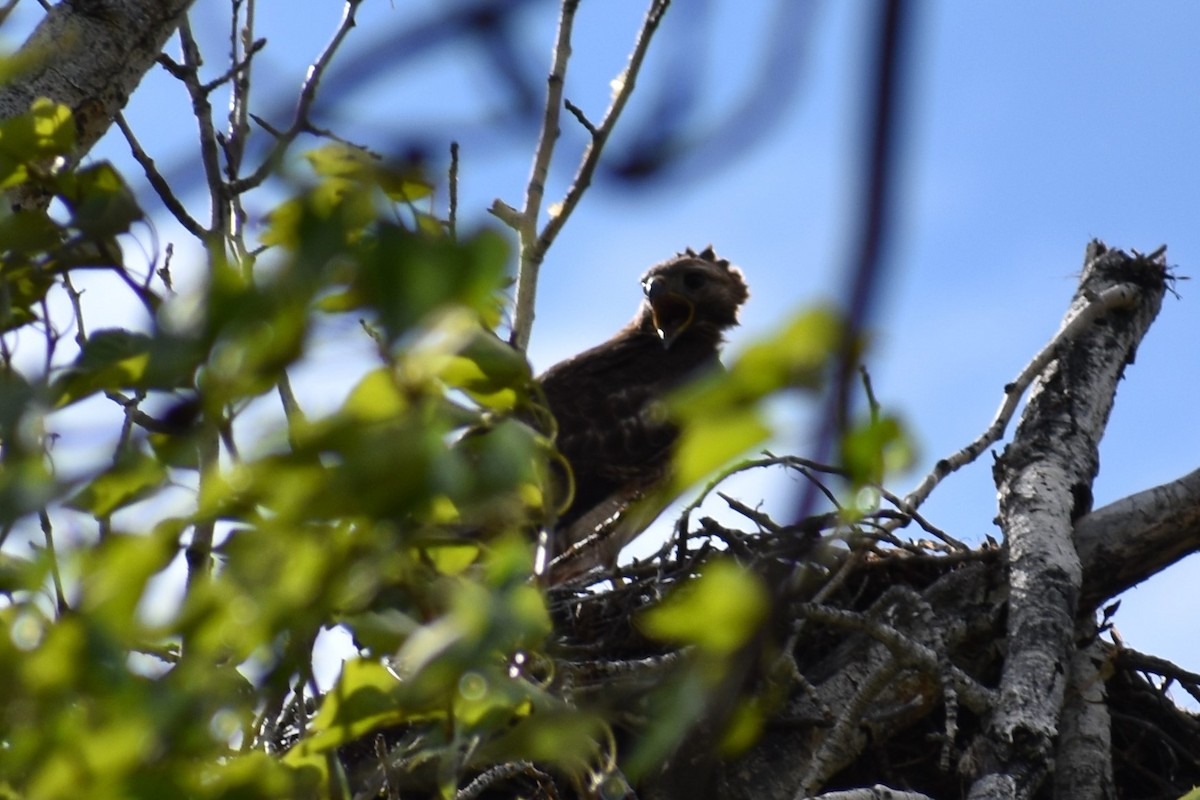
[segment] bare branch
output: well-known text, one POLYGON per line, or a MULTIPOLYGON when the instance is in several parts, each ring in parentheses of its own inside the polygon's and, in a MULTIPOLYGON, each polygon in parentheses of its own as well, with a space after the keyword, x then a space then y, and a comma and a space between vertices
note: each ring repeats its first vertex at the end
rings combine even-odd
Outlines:
MULTIPOLYGON (((566 74, 571 52, 571 39, 575 14, 580 0, 562 0, 551 67, 547 81, 548 87, 541 128, 528 183, 522 212, 511 217, 501 216, 518 234, 520 250, 520 263, 518 271, 511 343, 523 352, 527 347, 533 321, 537 276, 545 252, 539 252, 537 242, 537 230, 549 167, 557 141, 561 133, 559 120, 566 74)), ((495 214, 497 206, 498 202, 492 206, 495 214)))
POLYGON ((55 595, 56 609, 60 617, 70 610, 66 599, 53 536, 53 526, 48 512, 43 507, 38 514, 41 528, 45 542, 45 549, 49 558, 50 568, 55 595))
POLYGON ((881 784, 877 784, 871 787, 831 792, 813 796, 810 800, 934 800, 927 795, 917 792, 896 790, 881 784))
POLYGON ((1075 315, 1066 319, 1056 334, 1026 366, 1018 376, 1004 388, 1004 398, 990 425, 980 436, 957 452, 937 462, 936 466, 905 499, 905 507, 917 508, 927 499, 934 489, 945 477, 972 462, 1002 437, 1025 392, 1033 381, 1056 355, 1059 348, 1086 330, 1098 319, 1116 309, 1130 307, 1135 300, 1134 289, 1124 285, 1110 287, 1093 298, 1075 315))
POLYGON ((256 170, 251 175, 229 181, 229 189, 232 194, 239 194, 262 184, 276 167, 288 148, 298 135, 313 129, 309 116, 316 98, 320 83, 334 56, 351 30, 356 26, 356 13, 363 0, 346 0, 341 21, 332 38, 310 67, 299 94, 291 125, 285 130, 279 131, 275 144, 256 170))
POLYGON ((1080 600, 1081 608, 1092 608, 1157 573, 1171 564, 1200 549, 1200 468, 1178 479, 1118 500, 1083 517, 1076 522, 1074 538, 1084 572, 1080 600))
POLYGON ((133 156, 142 167, 147 179, 168 210, 185 229, 198 239, 203 240, 207 234, 206 230, 192 217, 159 171, 154 161, 144 150, 122 114, 118 113, 115 118, 115 122, 125 137, 133 156))
MULTIPOLYGON (((212 203, 210 227, 212 231, 221 230, 223 218, 222 210, 225 193, 220 171, 218 139, 212 116, 212 105, 200 82, 199 69, 203 62, 199 48, 191 30, 190 22, 186 17, 180 27, 180 37, 183 54, 183 64, 177 73, 187 89, 192 102, 193 114, 198 124, 199 132, 200 158, 212 203)), ((207 232, 202 241, 210 238, 207 232)))
POLYGON ((451 240, 457 240, 458 181, 459 177, 459 144, 455 141, 450 144, 450 163, 448 177, 448 206, 447 229, 451 240))
POLYGON ((521 259, 518 273, 511 343, 521 351, 526 351, 532 329, 538 272, 548 250, 590 184, 606 143, 633 91, 649 45, 671 0, 652 0, 625 69, 615 80, 613 97, 601 122, 595 127, 572 182, 563 199, 539 234, 534 236, 545 188, 545 180, 554 143, 560 131, 558 123, 562 101, 562 81, 570 51, 570 28, 578 0, 564 0, 559 32, 542 130, 523 209, 517 230, 521 241, 521 259))

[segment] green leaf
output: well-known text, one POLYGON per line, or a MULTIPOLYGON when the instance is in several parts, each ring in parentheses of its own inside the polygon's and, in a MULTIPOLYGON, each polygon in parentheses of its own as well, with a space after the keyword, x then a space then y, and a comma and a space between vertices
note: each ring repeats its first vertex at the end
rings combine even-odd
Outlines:
POLYGON ((0 552, 0 593, 9 594, 18 590, 26 590, 35 588, 31 579, 36 574, 34 562, 22 557, 0 552))
POLYGON ((364 422, 378 422, 393 419, 406 411, 410 407, 407 399, 401 394, 391 371, 387 368, 378 368, 366 374, 351 391, 343 406, 343 412, 354 419, 364 422))
POLYGON ((95 478, 75 494, 68 502, 69 507, 90 513, 97 517, 107 517, 117 510, 145 498, 161 486, 167 475, 165 467, 153 457, 137 452, 128 454, 117 464, 95 478))
POLYGON ((150 336, 121 329, 106 329, 93 332, 83 347, 74 365, 65 371, 53 382, 52 393, 56 400, 56 407, 65 406, 99 391, 112 391, 144 385, 155 341, 150 336))
POLYGON ((881 483, 885 475, 905 467, 912 461, 912 445, 900 421, 895 416, 883 416, 851 429, 846 433, 841 442, 842 461, 852 481, 859 485, 867 483, 876 484, 881 483))
POLYGON ((283 757, 284 763, 294 766, 316 766, 324 772, 324 760, 316 757, 388 724, 399 724, 410 716, 397 702, 396 696, 400 683, 396 676, 380 663, 364 659, 354 659, 344 664, 342 673, 335 687, 325 695, 319 712, 312 725, 312 735, 303 740, 283 757))
POLYGON ((556 764, 576 774, 581 774, 602 755, 602 743, 605 739, 603 723, 596 715, 572 710, 560 709, 556 710, 543 710, 519 720, 501 735, 483 746, 477 756, 478 764, 489 764, 523 760, 556 764))
POLYGON ((281 203, 267 214, 265 227, 259 237, 260 242, 265 246, 278 246, 293 248, 299 245, 299 234, 305 214, 305 203, 303 198, 292 198, 281 203))
POLYGON ((330 142, 305 153, 304 157, 309 163, 315 174, 322 177, 332 177, 362 180, 371 174, 379 160, 378 156, 361 147, 338 142, 330 142))
MULTIPOLYGON (((386 167, 379 170, 378 178, 379 186, 391 200, 398 202, 411 203, 429 196, 433 194, 434 188, 433 184, 414 170, 406 170, 393 167, 386 167)), ((442 233, 440 222, 436 232, 442 233)))
POLYGON ((64 240, 66 233, 45 211, 18 210, 0 219, 0 250, 13 252, 38 253, 52 248, 64 240))
POLYGON ((25 181, 28 177, 27 165, 46 160, 71 152, 75 144, 75 125, 70 109, 65 105, 54 102, 46 98, 39 98, 32 103, 30 111, 0 122, 0 189, 8 189, 25 181))
POLYGON ((462 390, 482 406, 494 410, 511 410, 528 396, 527 388, 532 383, 532 373, 528 363, 522 354, 489 331, 478 329, 470 339, 469 343, 447 361, 439 376, 448 386, 462 390))
POLYGON ((367 649, 376 654, 388 654, 397 651, 403 644, 420 626, 419 622, 396 608, 390 608, 378 611, 370 611, 342 617, 340 621, 351 633, 356 644, 367 649))
POLYGON ((752 406, 748 408, 731 409, 721 415, 706 415, 702 418, 689 420, 682 430, 675 454, 672 482, 678 492, 695 484, 726 463, 765 441, 772 433, 759 410, 752 406))
POLYGON ((85 237, 95 240, 110 238, 129 231, 132 225, 144 218, 133 194, 115 168, 107 162, 101 162, 78 170, 62 178, 60 193, 72 212, 71 225, 79 230, 85 237))
POLYGON ((158 535, 133 535, 111 534, 83 560, 83 597, 78 606, 90 613, 103 616, 113 623, 114 629, 132 633, 136 617, 135 613, 148 581, 167 567, 177 552, 177 538, 167 526, 158 535))
POLYGON ((462 306, 475 311, 486 325, 503 282, 507 256, 507 244, 496 232, 486 231, 459 243, 412 233, 397 226, 381 227, 376 240, 363 250, 355 283, 359 297, 374 310, 389 340, 393 341, 416 326, 435 312, 454 306, 462 306))
POLYGON ((53 276, 39 265, 21 265, 15 261, 5 265, 0 280, 0 330, 11 330, 28 324, 40 318, 40 312, 36 307, 45 298, 48 291, 54 283, 53 276))
POLYGON ((678 644, 691 644, 714 655, 730 655, 750 639, 766 619, 769 609, 769 595, 760 578, 726 558, 711 560, 703 567, 698 577, 675 590, 660 604, 647 610, 636 618, 637 627, 650 638, 678 644))

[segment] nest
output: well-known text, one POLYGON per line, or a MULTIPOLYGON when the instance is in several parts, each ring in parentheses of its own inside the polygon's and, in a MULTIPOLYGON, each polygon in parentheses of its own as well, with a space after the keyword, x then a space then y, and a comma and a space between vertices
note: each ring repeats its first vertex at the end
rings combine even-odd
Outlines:
MULTIPOLYGON (((656 690, 689 656, 646 636, 637 624, 639 614, 696 574, 713 555, 732 556, 774 581, 791 581, 734 692, 772 698, 762 737, 735 760, 712 757, 712 737, 687 737, 678 747, 693 766, 652 776, 646 795, 657 797, 700 796, 684 783, 697 778, 712 797, 794 797, 805 760, 817 759, 824 740, 845 734, 845 707, 821 707, 821 690, 840 673, 878 656, 880 629, 892 630, 939 650, 937 666, 900 670, 889 690, 860 700, 852 727, 869 733, 854 758, 821 781, 822 791, 882 784, 941 798, 963 796, 973 780, 971 742, 985 732, 986 716, 950 688, 945 675, 956 669, 985 689, 996 686, 1003 666, 1007 583, 1002 550, 993 543, 974 549, 941 541, 905 542, 861 524, 848 527, 826 515, 798 528, 743 532, 706 519, 682 541, 672 541, 651 559, 624 567, 615 574, 594 573, 548 591, 554 626, 552 689, 576 705, 600 710, 611 720, 620 749, 634 743, 645 727, 656 690), (847 624, 827 624, 835 613, 847 624)), ((1112 758, 1118 795, 1124 798, 1177 798, 1200 781, 1200 719, 1175 705, 1169 691, 1178 686, 1200 699, 1200 678, 1157 659, 1131 652, 1114 640, 1106 684, 1112 727, 1112 758)), ((465 797, 581 797, 578 786, 547 768, 522 762, 500 765, 477 775, 459 793, 465 797)), ((341 757, 351 779, 386 759, 397 765, 417 731, 400 729, 377 733, 342 750, 341 757)), ((433 796, 433 776, 417 764, 405 773, 402 797, 433 796)), ((626 782, 606 787, 602 796, 635 796, 626 782)), ((363 783, 357 783, 356 797, 372 796, 363 783)), ((1040 795, 1050 797, 1053 781, 1045 781, 1040 795)))

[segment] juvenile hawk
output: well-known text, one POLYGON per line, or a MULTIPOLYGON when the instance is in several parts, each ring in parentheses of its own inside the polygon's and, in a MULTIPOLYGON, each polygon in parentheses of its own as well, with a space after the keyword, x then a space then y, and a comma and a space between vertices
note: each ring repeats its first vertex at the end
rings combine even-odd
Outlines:
POLYGON ((556 446, 570 464, 574 478, 574 497, 550 537, 550 581, 561 581, 601 564, 614 564, 618 553, 650 520, 625 526, 611 519, 666 475, 677 431, 654 402, 702 369, 719 367, 719 352, 725 330, 737 324, 738 310, 749 294, 741 271, 716 255, 711 246, 699 253, 689 250, 651 268, 642 276, 643 300, 635 318, 608 341, 551 367, 539 378, 549 407, 558 423, 556 446), (596 542, 578 545, 595 534, 596 542))

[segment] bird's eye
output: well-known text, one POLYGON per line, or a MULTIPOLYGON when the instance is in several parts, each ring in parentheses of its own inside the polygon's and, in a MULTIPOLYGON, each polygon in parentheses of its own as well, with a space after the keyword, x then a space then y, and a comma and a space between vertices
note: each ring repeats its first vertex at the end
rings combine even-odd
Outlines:
POLYGON ((704 273, 698 272, 689 272, 684 277, 684 283, 686 287, 691 290, 696 290, 703 286, 707 281, 707 277, 704 273))

